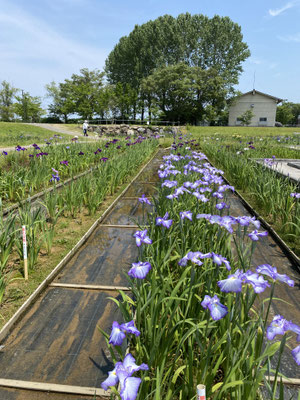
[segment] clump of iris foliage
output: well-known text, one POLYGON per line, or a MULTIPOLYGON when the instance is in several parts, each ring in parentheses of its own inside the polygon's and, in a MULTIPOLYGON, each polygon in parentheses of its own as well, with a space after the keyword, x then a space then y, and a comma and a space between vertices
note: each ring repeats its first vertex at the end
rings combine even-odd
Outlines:
MULTIPOLYGON (((35 203, 33 208, 29 202, 21 203, 19 208, 4 216, 1 201, 0 202, 0 304, 5 293, 5 288, 14 275, 10 261, 17 253, 23 261, 23 246, 21 234, 22 225, 26 226, 29 273, 35 266, 42 248, 50 254, 53 243, 57 221, 62 216, 69 218, 75 218, 84 214, 94 215, 104 199, 106 195, 112 195, 120 184, 124 183, 128 178, 154 150, 159 142, 154 138, 147 138, 140 137, 134 141, 129 139, 121 141, 115 139, 103 144, 103 149, 95 148, 91 145, 73 144, 69 147, 61 146, 55 146, 38 156, 41 152, 35 144, 33 152, 34 157, 28 159, 28 154, 23 150, 16 151, 17 154, 9 154, 3 157, 16 173, 22 173, 23 163, 28 162, 28 167, 24 169, 24 176, 28 185, 23 187, 31 190, 35 187, 31 181, 36 173, 39 178, 39 187, 51 185, 53 190, 46 192, 42 200, 35 203), (90 166, 91 164, 95 165, 93 171, 72 182, 68 185, 58 188, 57 185, 63 178, 90 166)), ((7 175, 13 177, 14 173, 8 170, 1 173, 2 182, 8 184, 7 175)), ((16 186, 20 188, 20 182, 16 186)))
MULTIPOLYGON (((155 199, 140 198, 141 203, 152 203, 155 212, 148 215, 148 226, 142 226, 134 235, 139 251, 139 260, 133 264, 128 273, 132 296, 121 292, 122 300, 113 299, 121 309, 125 323, 114 322, 110 334, 104 332, 115 366, 101 386, 123 400, 147 399, 164 400, 182 399, 190 400, 196 398, 196 384, 206 384, 207 399, 257 399, 260 385, 265 384, 271 399, 275 398, 277 383, 268 381, 269 374, 279 374, 280 359, 287 337, 287 332, 300 340, 300 327, 278 315, 271 322, 269 313, 275 285, 281 284, 293 286, 294 282, 287 275, 279 274, 275 266, 264 264, 251 267, 251 259, 257 242, 268 234, 260 228, 259 220, 246 216, 230 217, 227 197, 234 191, 233 187, 224 183, 221 171, 211 166, 203 153, 191 150, 192 142, 174 146, 171 154, 165 156, 158 172, 160 181, 155 199), (125 336, 129 343, 129 353, 123 354, 125 336)), ((296 363, 300 365, 300 345, 291 351, 296 363)))
POLYGON ((35 193, 52 185, 51 175, 53 170, 60 180, 64 180, 90 168, 98 165, 112 157, 117 157, 136 141, 122 139, 121 140, 115 139, 106 142, 101 141, 90 143, 78 143, 75 139, 69 144, 60 145, 49 141, 43 148, 34 143, 28 147, 16 146, 15 151, 11 152, 7 152, 3 151, 0 156, 0 197, 5 204, 22 200, 35 193))
POLYGON ((258 212, 268 221, 295 252, 298 256, 300 253, 299 241, 300 227, 300 217, 299 198, 293 194, 299 192, 299 188, 296 184, 283 177, 279 176, 272 171, 272 165, 276 164, 278 158, 298 159, 299 155, 299 150, 292 149, 288 147, 298 144, 300 138, 287 136, 265 137, 256 137, 246 138, 239 135, 235 135, 230 137, 216 134, 209 138, 205 137, 201 137, 201 147, 205 153, 214 164, 225 171, 226 177, 235 185, 236 189, 242 192, 258 212), (262 159, 262 163, 257 163, 255 159, 262 159))

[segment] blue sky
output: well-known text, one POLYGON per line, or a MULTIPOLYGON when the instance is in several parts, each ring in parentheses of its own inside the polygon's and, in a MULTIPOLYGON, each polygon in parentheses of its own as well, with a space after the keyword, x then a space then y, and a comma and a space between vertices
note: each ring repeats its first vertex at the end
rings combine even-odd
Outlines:
POLYGON ((103 68, 106 57, 121 37, 130 33, 136 24, 141 24, 164 14, 176 16, 181 13, 199 14, 228 16, 235 22, 241 25, 244 38, 250 48, 251 56, 243 65, 244 71, 240 77, 240 82, 237 88, 243 92, 253 89, 253 79, 255 71, 255 89, 291 101, 300 103, 300 0, 253 0, 249 1, 237 0, 126 0, 0 0, 0 81, 7 80, 16 87, 26 90, 32 95, 45 96, 45 85, 52 81, 61 82, 84 67, 91 69, 103 68))

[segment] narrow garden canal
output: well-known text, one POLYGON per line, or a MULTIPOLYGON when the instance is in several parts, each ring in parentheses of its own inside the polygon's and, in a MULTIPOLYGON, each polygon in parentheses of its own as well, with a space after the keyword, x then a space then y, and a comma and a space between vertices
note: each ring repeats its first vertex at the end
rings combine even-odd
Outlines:
MULTIPOLYGON (((122 314, 113 299, 120 299, 119 289, 130 294, 126 275, 132 263, 137 261, 139 249, 133 236, 139 226, 145 224, 145 207, 151 212, 152 206, 140 203, 139 199, 143 194, 148 197, 155 196, 159 179, 157 171, 167 151, 160 149, 150 162, 134 180, 87 240, 64 267, 32 306, 17 323, 1 343, 0 358, 0 399, 11 400, 42 400, 47 399, 60 400, 107 399, 109 394, 99 387, 113 368, 113 364, 106 341, 99 328, 110 334, 113 321, 122 321, 122 314)), ((277 267, 279 273, 287 274, 295 283, 294 288, 284 284, 276 286, 274 297, 282 300, 273 302, 270 314, 271 319, 279 314, 296 324, 300 323, 299 269, 286 256, 269 234, 258 241, 252 259, 252 265, 270 264, 277 267)), ((300 379, 300 368, 293 359, 289 349, 285 349, 281 359, 281 371, 286 377, 300 379)), ((227 202, 230 207, 230 215, 234 217, 250 215, 236 195, 232 192, 228 197, 227 202)), ((287 395, 295 393, 295 388, 287 389, 287 395)), ((297 344, 293 338, 290 344, 293 349, 297 344)))

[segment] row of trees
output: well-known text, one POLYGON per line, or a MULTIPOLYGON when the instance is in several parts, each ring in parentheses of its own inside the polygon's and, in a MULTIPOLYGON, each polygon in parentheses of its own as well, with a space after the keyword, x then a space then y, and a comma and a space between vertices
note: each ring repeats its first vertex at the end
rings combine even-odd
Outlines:
POLYGON ((105 118, 136 119, 138 115, 143 120, 146 114, 150 120, 154 117, 183 123, 204 120, 215 121, 226 108, 227 100, 234 94, 233 87, 238 81, 238 77, 242 69, 241 64, 250 54, 247 44, 243 42, 240 26, 226 17, 215 16, 211 19, 203 15, 193 15, 186 13, 175 18, 169 15, 165 15, 141 25, 137 25, 129 35, 121 38, 106 60, 105 71, 106 81, 103 72, 81 69, 80 75, 74 74, 62 83, 57 84, 53 82, 47 86, 47 93, 52 99, 50 110, 52 114, 61 117, 66 121, 70 114, 77 113, 83 118, 91 118, 95 115, 105 118))
MULTIPOLYGON (((52 118, 66 122, 76 115, 83 119, 101 118, 130 119, 145 118, 194 123, 205 120, 211 123, 226 121, 228 106, 235 93, 233 86, 238 83, 238 77, 242 70, 242 64, 250 54, 247 44, 243 42, 241 27, 226 17, 215 16, 211 18, 203 15, 193 15, 186 13, 175 18, 169 15, 165 15, 141 25, 136 25, 130 34, 121 38, 107 58, 104 71, 96 70, 90 71, 86 68, 81 69, 79 74, 74 74, 60 83, 52 82, 46 86, 46 96, 51 101, 49 111, 52 118)), ((41 99, 14 88, 4 81, 0 90, 0 118, 6 121, 10 120, 16 115, 24 121, 36 121, 45 113, 41 106, 41 99)), ((295 124, 300 113, 300 104, 285 103, 277 110, 277 120, 285 124, 295 124)), ((245 125, 250 117, 246 115, 245 125)))
POLYGON ((42 101, 40 97, 32 97, 29 93, 19 89, 15 88, 9 83, 6 81, 2 81, 0 88, 0 119, 7 122, 13 120, 16 116, 24 122, 32 122, 39 121, 42 116, 46 114, 46 111, 41 107, 42 101))

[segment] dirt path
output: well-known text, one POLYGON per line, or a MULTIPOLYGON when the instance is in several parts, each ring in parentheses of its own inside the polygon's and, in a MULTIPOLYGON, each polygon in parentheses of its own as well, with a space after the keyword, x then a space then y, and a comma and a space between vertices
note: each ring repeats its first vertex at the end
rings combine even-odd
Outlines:
POLYGON ((27 123, 27 125, 30 125, 40 127, 57 133, 61 133, 69 135, 73 137, 76 136, 80 137, 84 137, 87 140, 94 140, 96 135, 89 133, 89 137, 85 137, 81 129, 73 129, 71 130, 66 128, 60 124, 40 123, 27 123))
MULTIPOLYGON (((105 394, 100 389, 100 384, 107 376, 107 372, 112 369, 113 364, 104 339, 98 327, 109 333, 113 320, 122 321, 119 309, 108 297, 119 298, 115 286, 126 288, 127 282, 125 276, 132 262, 137 260, 138 254, 135 242, 132 236, 136 229, 137 222, 142 222, 143 217, 141 204, 137 200, 144 193, 148 196, 154 195, 158 178, 156 173, 164 151, 160 151, 157 156, 125 193, 86 242, 67 264, 38 300, 17 324, 3 342, 3 347, 0 351, 0 400, 31 400, 36 399, 65 400, 93 398, 78 392, 76 396, 69 394, 62 394, 64 390, 80 386, 92 390, 97 388, 97 399, 104 399, 105 394), (44 384, 65 385, 57 387, 57 393, 48 393, 41 391, 32 391, 35 381, 44 384)), ((281 273, 285 273, 295 280, 295 289, 283 284, 278 286, 276 295, 289 302, 290 306, 279 302, 274 304, 273 311, 274 315, 279 313, 299 324, 300 316, 299 273, 270 236, 260 240, 254 255, 254 265, 269 263, 275 265, 281 273)), ((282 370, 289 377, 300 378, 300 367, 297 367, 289 352, 284 353, 282 370)), ((249 215, 235 195, 230 195, 231 215, 249 215)))

